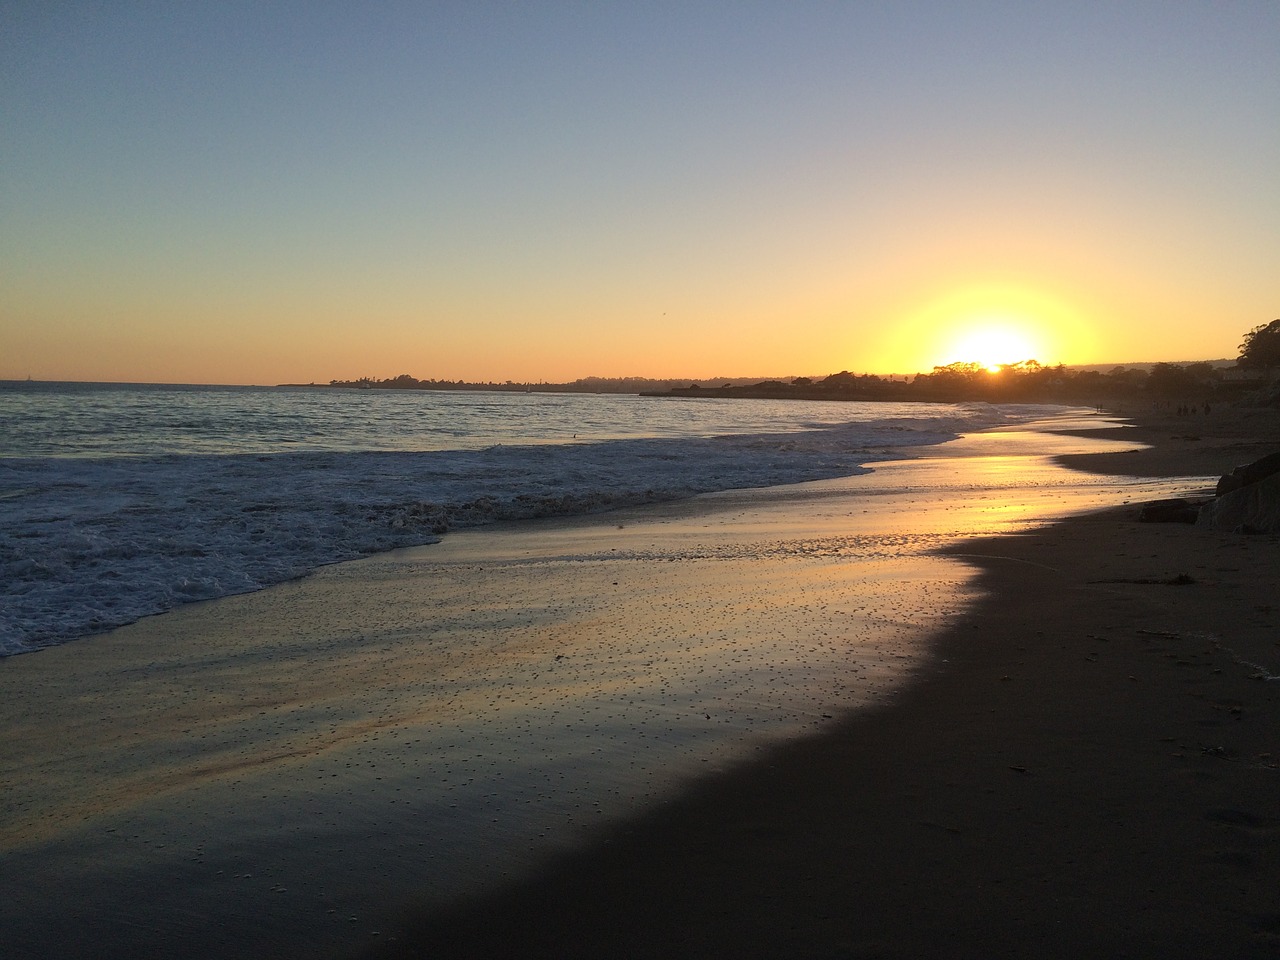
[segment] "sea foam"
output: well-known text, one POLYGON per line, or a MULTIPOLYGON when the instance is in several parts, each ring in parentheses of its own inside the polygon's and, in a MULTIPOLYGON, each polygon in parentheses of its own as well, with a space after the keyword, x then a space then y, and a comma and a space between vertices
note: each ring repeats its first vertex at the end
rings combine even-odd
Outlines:
POLYGON ((0 457, 0 577, 5 585, 0 613, 0 655, 17 654, 110 629, 191 601, 249 591, 300 576, 320 566, 399 547, 431 543, 447 530, 499 521, 585 514, 733 488, 759 487, 856 474, 908 446, 944 442, 963 430, 1028 417, 1032 411, 985 407, 925 409, 922 417, 898 417, 791 431, 711 437, 656 438, 577 443, 496 444, 482 449, 372 452, 287 452, 235 455, 0 457))

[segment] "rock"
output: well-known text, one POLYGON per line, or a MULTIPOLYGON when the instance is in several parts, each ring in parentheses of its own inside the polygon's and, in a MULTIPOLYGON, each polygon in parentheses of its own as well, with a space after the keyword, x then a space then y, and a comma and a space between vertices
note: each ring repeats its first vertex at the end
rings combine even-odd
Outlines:
POLYGON ((1142 506, 1138 515, 1139 522, 1154 523, 1196 523, 1203 501, 1194 501, 1183 498, 1175 498, 1150 502, 1142 506))
POLYGON ((1265 478, 1241 487, 1216 498, 1201 509, 1196 524, 1200 526, 1218 530, 1246 533, 1280 533, 1280 472, 1274 472, 1265 478))
POLYGON ((1230 473, 1220 478, 1216 490, 1216 495, 1221 496, 1258 482, 1280 471, 1280 451, 1263 457, 1247 465, 1238 466, 1230 473))

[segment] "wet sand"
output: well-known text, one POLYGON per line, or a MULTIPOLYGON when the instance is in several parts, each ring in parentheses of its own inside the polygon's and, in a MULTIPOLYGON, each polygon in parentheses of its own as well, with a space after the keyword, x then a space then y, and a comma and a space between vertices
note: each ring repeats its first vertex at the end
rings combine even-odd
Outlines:
MULTIPOLYGON (((969 541, 943 550, 976 568, 982 599, 938 637, 934 658, 890 706, 858 713, 714 778, 534 878, 448 912, 420 915, 412 933, 374 956, 525 957, 1272 957, 1280 955, 1280 630, 1280 538, 1221 535, 1186 526, 1139 524, 1130 505, 1063 521, 1033 532, 969 541)), ((1157 445, 1150 450, 1064 457, 1077 466, 1152 476, 1223 471, 1280 447, 1280 420, 1270 414, 1192 421, 1158 417, 1130 433, 1157 445)))
POLYGON ((1275 729, 1273 685, 1245 671, 1274 663, 1275 538, 1241 540, 1134 524, 1122 513, 1025 532, 1083 506, 1152 498, 1203 483, 1120 484, 1054 467, 1044 455, 1129 457, 1111 430, 1095 455, 1064 435, 1007 432, 976 436, 849 480, 726 494, 627 514, 450 536, 444 544, 334 567, 292 585, 183 609, 107 635, 0 664, 3 894, 0 921, 13 956, 311 956, 385 950, 408 956, 901 956, 1071 953, 1068 944, 1115 943, 1123 925, 1136 949, 1158 926, 1181 945, 1202 886, 1241 891, 1203 929, 1236 932, 1235 946, 1268 946, 1279 925, 1263 906, 1276 833, 1275 810, 1234 776, 1276 783, 1265 740, 1275 729), (1160 580, 1167 566, 1197 579, 1182 587, 1128 581, 1160 580), (1250 613, 1218 623, 1233 591, 1250 613), (1141 880, 1151 893, 1121 899, 1119 886, 1141 880), (1172 826, 1190 829, 1186 843, 1168 843, 1172 826), (1177 875, 1182 899, 1165 895, 1177 875))

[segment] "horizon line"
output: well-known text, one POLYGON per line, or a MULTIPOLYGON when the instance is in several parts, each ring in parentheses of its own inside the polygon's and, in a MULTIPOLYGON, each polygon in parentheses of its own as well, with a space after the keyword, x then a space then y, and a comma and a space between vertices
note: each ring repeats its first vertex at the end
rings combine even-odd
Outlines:
MULTIPOLYGON (((798 377, 823 378, 848 370, 821 374, 774 375, 650 376, 637 374, 608 376, 589 374, 569 380, 474 380, 442 378, 427 378, 426 382, 446 382, 501 386, 509 384, 525 386, 545 386, 568 385, 589 380, 615 381, 620 380, 645 380, 659 382, 682 381, 699 382, 745 380, 779 380, 788 382, 798 377)), ((335 382, 359 382, 360 377, 345 381, 335 380, 300 382, 242 383, 226 382, 169 381, 39 378, 29 376, 25 378, 0 378, 2 384, 42 383, 49 384, 106 384, 122 386, 217 387, 253 387, 268 388, 291 387, 326 387, 335 382)), ((1186 365, 1198 363, 1235 364, 1238 358, 1213 358, 1192 360, 1108 362, 1044 364, 1048 367, 1062 366, 1067 369, 1133 367, 1153 366, 1157 364, 1186 365)), ((853 374, 857 376, 898 377, 913 377, 948 365, 940 364, 927 371, 873 373, 866 371, 853 374)), ((382 379, 393 380, 399 374, 382 379)))

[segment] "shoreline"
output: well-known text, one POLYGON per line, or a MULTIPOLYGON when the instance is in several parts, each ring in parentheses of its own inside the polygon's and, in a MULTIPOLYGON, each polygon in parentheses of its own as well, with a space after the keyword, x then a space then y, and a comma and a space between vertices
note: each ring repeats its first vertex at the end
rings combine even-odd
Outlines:
POLYGON ((1088 437, 1122 438, 1147 445, 1146 449, 1114 453, 1067 455, 1059 459, 1064 466, 1093 473, 1145 477, 1191 476, 1195 475, 1220 476, 1233 468, 1280 449, 1280 413, 1273 409, 1257 408, 1220 408, 1207 415, 1178 416, 1167 410, 1151 410, 1131 415, 1131 424, 1118 431, 1078 431, 1077 435, 1088 437))
MULTIPOLYGON (((87 952, 104 957, 170 952, 204 956, 354 954, 373 942, 398 955, 548 955, 830 955, 848 928, 810 929, 824 895, 813 882, 843 876, 831 858, 854 842, 894 841, 887 860, 925 845, 900 818, 901 794, 865 785, 898 767, 920 798, 919 771, 941 761, 928 717, 954 735, 982 729, 979 718, 947 716, 971 651, 947 641, 973 620, 959 600, 1008 588, 989 565, 1042 536, 1025 532, 1102 494, 1105 483, 1042 488, 1035 470, 1061 477, 1047 457, 1081 447, 1068 434, 1013 431, 977 435, 846 480, 714 495, 692 502, 471 535, 334 567, 303 581, 182 609, 75 647, 54 648, 5 672, 5 860, 25 882, 0 904, 0 920, 20 958, 87 952), (653 637, 579 676, 594 643, 639 624, 653 637), (831 656, 828 633, 864 631, 875 640, 850 663, 831 656), (534 706, 566 731, 559 761, 546 740, 527 740, 534 706), (850 835, 842 810, 860 803, 887 828, 850 835), (632 766, 636 746, 680 745, 650 768, 632 766), (979 578, 927 553, 946 544, 979 578), (754 724, 781 720, 777 735, 756 738, 754 724), (695 681, 706 667, 724 682, 712 690, 695 681), (678 775, 671 790, 650 772, 667 766, 678 775), (870 724, 891 724, 889 741, 866 736, 870 724), (714 724, 730 739, 694 741, 714 724), (429 880, 450 896, 415 894, 429 880)), ((1019 597, 1057 596, 1062 582, 1015 584, 1019 597)), ((963 820, 928 817, 947 836, 963 820)), ((1042 569, 1035 553, 1006 567, 1042 569)))
POLYGON ((497 521, 587 514, 693 496, 696 491, 756 487, 857 473, 903 443, 943 442, 962 424, 973 427, 1028 415, 1026 409, 849 408, 849 423, 806 406, 778 404, 635 404, 615 398, 566 397, 551 403, 457 397, 412 412, 397 403, 376 404, 378 427, 366 436, 363 407, 246 395, 224 398, 200 390, 178 399, 133 391, 92 406, 101 422, 80 423, 74 391, 10 405, 17 422, 29 423, 0 460, 0 517, 14 602, 0 610, 0 656, 17 655, 113 629, 193 601, 244 592, 296 578, 323 566, 435 540, 444 533, 497 521), (162 426, 172 413, 193 428, 148 430, 141 408, 151 409, 162 426), (262 427, 296 416, 297 443, 286 442, 262 427), (64 421, 85 427, 82 439, 56 426, 64 421), (135 411, 129 416, 110 416, 113 407, 135 411), (223 430, 226 422, 243 422, 244 430, 223 430))
MULTIPOLYGON (((1280 949, 1280 914, 1272 896, 1280 878, 1280 821, 1274 800, 1280 780, 1280 665, 1274 585, 1280 572, 1279 538, 1216 534, 1181 525, 1137 524, 1133 507, 1116 507, 1062 520, 1034 532, 968 542, 942 551, 976 568, 981 599, 937 638, 934 664, 885 709, 856 714, 817 735, 778 746, 767 757, 703 781, 673 804, 627 824, 593 847, 550 866, 532 879, 444 912, 419 916, 408 935, 368 954, 372 957, 601 957, 990 957, 994 956, 1273 957, 1280 949)), ((1124 432, 1154 446, 1144 451, 1062 456, 1071 467, 1147 476, 1221 472, 1280 446, 1274 412, 1237 420, 1187 421, 1155 416, 1124 432)))

